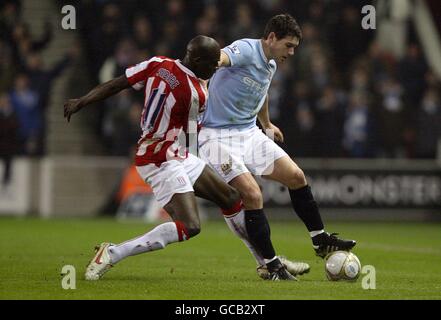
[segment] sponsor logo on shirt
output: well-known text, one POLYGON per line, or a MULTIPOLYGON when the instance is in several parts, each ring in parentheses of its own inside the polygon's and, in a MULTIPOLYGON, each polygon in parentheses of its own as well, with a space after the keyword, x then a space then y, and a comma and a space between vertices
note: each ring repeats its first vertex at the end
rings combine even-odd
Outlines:
POLYGON ((261 84, 253 79, 249 77, 244 77, 243 76, 242 81, 246 86, 248 90, 249 91, 254 92, 262 94, 265 94, 267 89, 265 85, 261 84))

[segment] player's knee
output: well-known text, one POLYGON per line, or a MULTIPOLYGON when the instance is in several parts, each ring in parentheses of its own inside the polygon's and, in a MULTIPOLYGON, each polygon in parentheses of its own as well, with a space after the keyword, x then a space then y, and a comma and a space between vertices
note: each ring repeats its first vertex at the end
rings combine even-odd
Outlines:
POLYGON ((200 227, 191 227, 187 229, 189 236, 189 237, 193 237, 197 236, 200 232, 201 231, 200 227))
POLYGON ((242 206, 243 204, 241 200, 240 194, 235 188, 229 187, 228 194, 225 194, 224 200, 219 204, 220 208, 221 208, 224 215, 227 216, 234 214, 242 210, 242 206))
POLYGON ((193 237, 194 237, 199 234, 201 230, 200 223, 198 222, 189 222, 191 223, 186 223, 186 227, 187 233, 190 238, 193 237))
POLYGON ((292 172, 291 173, 288 178, 287 181, 287 187, 289 187, 291 189, 295 189, 300 188, 306 185, 307 183, 306 178, 304 172, 300 169, 298 168, 292 172))
POLYGON ((248 208, 261 208, 263 204, 263 199, 262 194, 259 187, 251 187, 244 190, 243 190, 241 194, 244 205, 248 208))

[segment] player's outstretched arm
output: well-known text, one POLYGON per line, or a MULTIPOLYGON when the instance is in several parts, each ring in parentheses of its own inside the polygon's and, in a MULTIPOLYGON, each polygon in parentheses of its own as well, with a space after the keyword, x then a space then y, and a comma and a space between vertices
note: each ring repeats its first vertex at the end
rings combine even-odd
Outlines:
POLYGON ((99 85, 92 89, 89 93, 82 97, 78 99, 71 99, 67 101, 64 105, 64 116, 67 120, 69 122, 72 115, 80 110, 84 107, 92 103, 100 101, 105 99, 125 89, 131 87, 125 75, 123 75, 104 83, 99 85))

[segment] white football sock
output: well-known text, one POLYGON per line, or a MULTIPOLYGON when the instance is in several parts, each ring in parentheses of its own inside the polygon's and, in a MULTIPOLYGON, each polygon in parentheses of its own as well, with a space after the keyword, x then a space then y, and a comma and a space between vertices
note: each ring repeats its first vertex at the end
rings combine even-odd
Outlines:
POLYGON ((238 236, 245 244, 254 257, 258 265, 266 265, 263 257, 259 255, 250 242, 249 242, 245 224, 245 214, 243 210, 235 214, 231 215, 224 215, 224 218, 231 231, 238 236))
POLYGON ((167 222, 156 227, 148 233, 134 239, 126 241, 120 244, 109 247, 109 253, 112 264, 115 264, 124 258, 146 252, 162 249, 168 244, 188 239, 185 236, 179 237, 177 224, 174 222, 167 222))

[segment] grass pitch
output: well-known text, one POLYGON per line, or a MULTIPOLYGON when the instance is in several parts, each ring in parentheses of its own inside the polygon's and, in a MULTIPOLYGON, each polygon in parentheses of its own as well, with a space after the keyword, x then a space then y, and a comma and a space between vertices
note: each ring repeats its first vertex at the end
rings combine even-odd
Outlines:
POLYGON ((302 260, 311 264, 311 273, 300 277, 300 282, 271 282, 261 280, 256 274, 254 260, 241 241, 231 234, 224 222, 203 222, 201 234, 190 241, 170 245, 163 250, 128 258, 109 271, 102 280, 95 282, 86 282, 83 275, 86 264, 93 255, 93 246, 103 241, 121 242, 146 232, 154 226, 140 223, 119 223, 113 220, 100 219, 88 220, 51 220, 0 218, 0 299, 177 299, 260 299, 416 299, 441 299, 441 224, 416 223, 327 223, 327 230, 338 232, 344 237, 357 239, 358 243, 354 250, 363 265, 373 265, 376 271, 376 290, 366 290, 362 288, 362 274, 356 283, 327 281, 325 276, 323 260, 314 256, 309 237, 304 226, 294 222, 271 222, 272 236, 277 252, 293 259, 302 260), (76 270, 76 290, 64 290, 61 285, 62 279, 61 272, 63 265, 73 265, 76 270))

